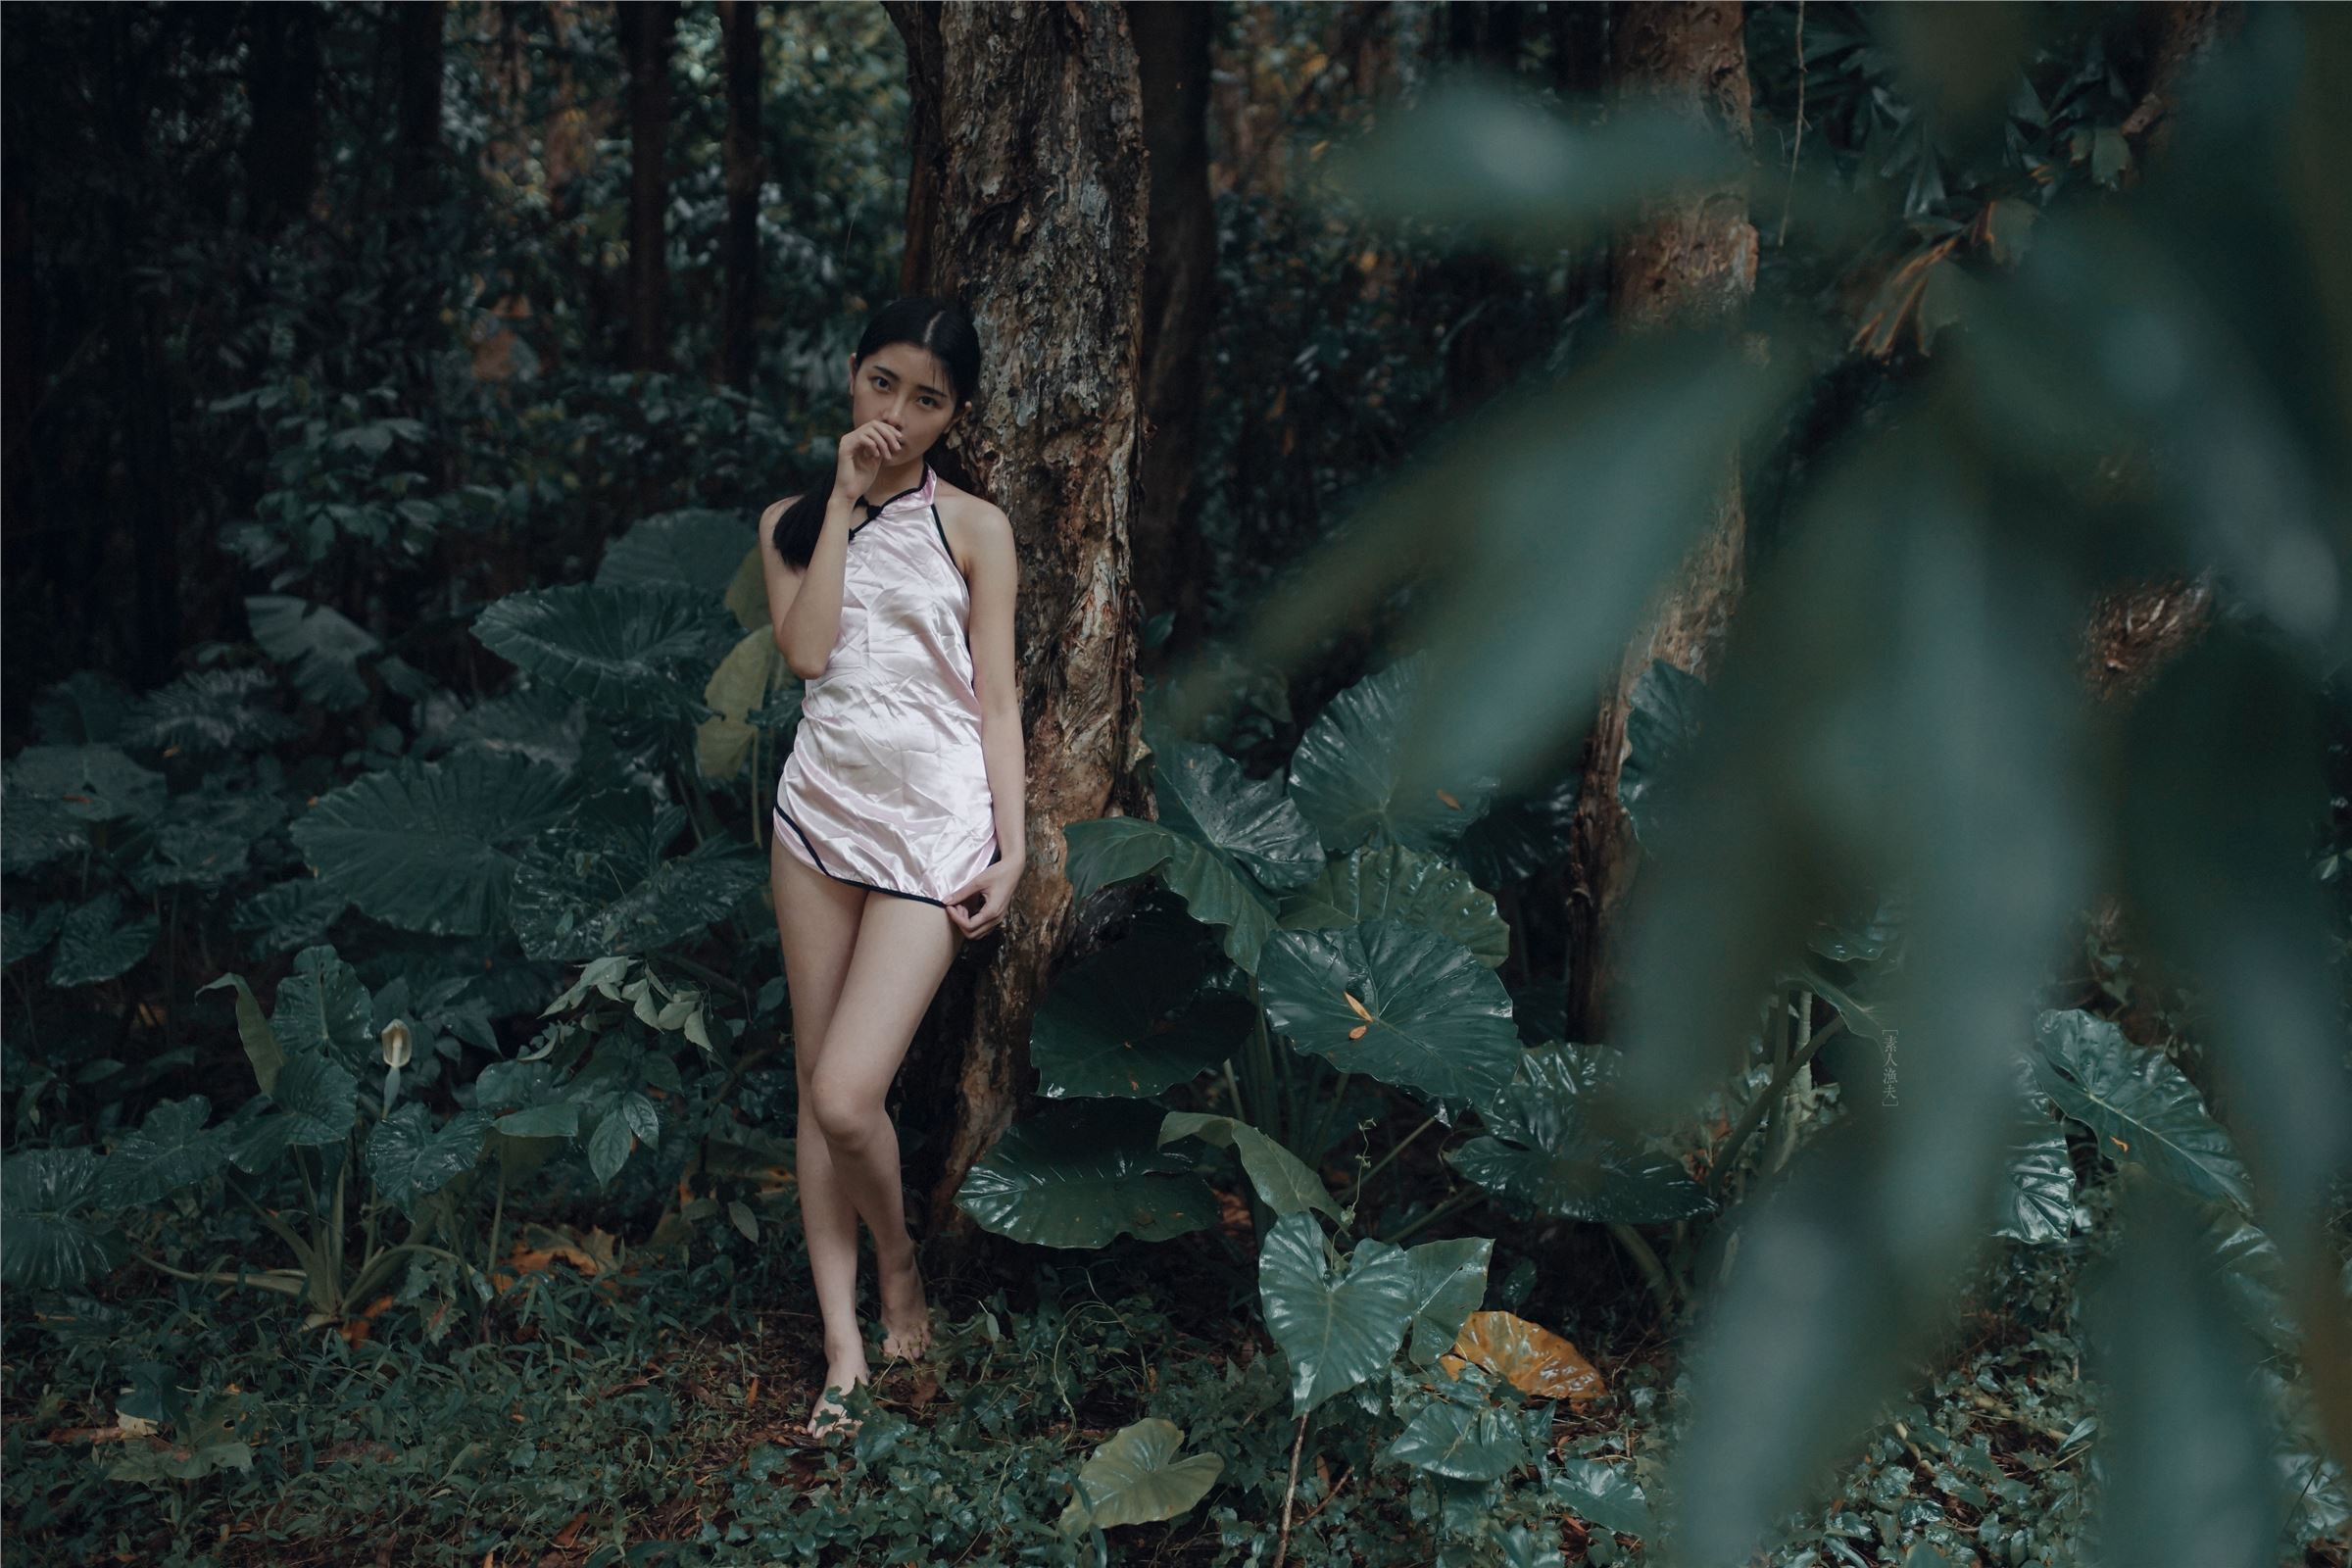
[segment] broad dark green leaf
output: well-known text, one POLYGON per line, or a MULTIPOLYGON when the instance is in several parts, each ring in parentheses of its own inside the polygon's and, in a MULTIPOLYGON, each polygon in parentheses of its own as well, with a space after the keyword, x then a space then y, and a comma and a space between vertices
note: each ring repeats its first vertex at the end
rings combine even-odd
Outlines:
POLYGON ((1312 1214, 1301 1212, 1282 1217, 1267 1232, 1260 1250, 1259 1291, 1266 1326, 1290 1362, 1294 1414, 1309 1411, 1334 1396, 1377 1376, 1388 1366, 1413 1314, 1413 1271, 1404 1254, 1392 1248, 1356 1264, 1335 1282, 1325 1265, 1323 1229, 1312 1214))
POLYGON ((1100 1248, 1123 1232, 1152 1242, 1207 1227, 1216 1211, 1213 1195, 1180 1154, 1160 1149, 1154 1142, 1163 1111, 1151 1103, 1119 1100, 1086 1100, 1048 1103, 1017 1119, 967 1176, 956 1196, 956 1204, 987 1230, 1021 1241, 1062 1248, 1100 1248))
POLYGON ((473 632, 484 645, 534 676, 584 700, 597 711, 640 717, 664 717, 696 722, 710 715, 695 696, 710 665, 740 634, 714 592, 707 594, 674 584, 647 582, 628 586, 569 585, 512 594, 485 609, 474 622, 473 632))
POLYGON ((273 1034, 286 1052, 319 1054, 356 1070, 380 1065, 380 1043, 371 1025, 371 1000, 353 966, 342 959, 331 946, 309 947, 295 956, 293 971, 279 986, 270 1019, 273 1034))
MULTIPOLYGON (((1485 1298, 1488 1269, 1494 1244, 1492 1238, 1474 1237, 1437 1241, 1403 1250, 1411 1277, 1408 1296, 1413 1315, 1406 1355, 1415 1364, 1426 1365, 1450 1350, 1468 1315, 1480 1309, 1485 1298)), ((1369 1237, 1358 1245, 1355 1255, 1357 1263, 1370 1263, 1396 1248, 1369 1237)))
POLYGON ((2243 1210, 2252 1206, 2245 1171, 2226 1132, 2212 1119, 2193 1086, 2162 1054, 2133 1047, 2115 1023, 2082 1010, 2050 1010, 2036 1019, 2034 1066, 2038 1085, 2061 1110, 2089 1127, 2110 1158, 2143 1164, 2196 1199, 2225 1200, 2243 1210))
POLYGON ((1313 1209, 1339 1221, 1340 1211, 1320 1177, 1287 1148, 1251 1125, 1231 1117, 1204 1113, 1168 1111, 1156 1137, 1161 1146, 1188 1135, 1221 1147, 1238 1149, 1245 1171, 1259 1197, 1278 1216, 1313 1209))
POLYGON ((65 920, 57 938, 49 973, 50 984, 63 989, 98 983, 124 974, 152 950, 161 925, 154 913, 126 915, 121 895, 110 890, 74 909, 65 920))
POLYGON ((766 861, 734 842, 713 838, 674 857, 665 853, 687 823, 683 808, 659 805, 641 788, 601 791, 589 797, 554 830, 543 834, 520 855, 514 873, 511 915, 525 952, 540 959, 581 960, 618 953, 642 953, 696 937, 766 881, 766 861))
POLYGON ((670 584, 692 589, 715 600, 725 593, 757 533, 757 515, 711 509, 684 509, 644 517, 608 546, 594 578, 598 586, 623 588, 646 584, 670 584))
POLYGON ((212 1103, 202 1095, 158 1103, 137 1129, 118 1141, 101 1167, 98 1186, 99 1200, 111 1208, 156 1203, 172 1193, 203 1181, 228 1163, 229 1146, 220 1129, 206 1129, 212 1103))
POLYGON ((332 710, 356 708, 367 699, 368 688, 358 669, 359 661, 379 652, 381 645, 374 636, 333 609, 287 595, 247 596, 245 603, 254 639, 276 663, 293 665, 293 679, 301 693, 332 710))
POLYGON ((1653 851, 1671 841, 1674 813, 1670 799, 1661 797, 1661 789, 1697 734, 1704 685, 1697 677, 1663 660, 1653 660, 1635 683, 1626 719, 1627 750, 1619 774, 1618 798, 1645 848, 1653 851))
POLYGON ((475 1167, 494 1117, 476 1108, 461 1109, 437 1127, 425 1105, 412 1100, 401 1104, 370 1131, 366 1150, 366 1166, 377 1192, 414 1218, 423 1209, 424 1200, 475 1167))
POLYGON ((1492 1136, 1473 1140, 1446 1156, 1464 1177, 1505 1199, 1559 1217, 1609 1223, 1656 1223, 1703 1214, 1714 1204, 1672 1155, 1629 1147, 1602 1135, 1591 1125, 1594 1097, 1613 1071, 1615 1054, 1600 1047, 1558 1045, 1523 1053, 1514 1079, 1480 1115, 1492 1136))
POLYGON ((1099 1529, 1174 1519, 1188 1512, 1214 1485, 1223 1468, 1223 1458, 1210 1452, 1176 1458, 1184 1438, 1183 1430, 1161 1418, 1152 1417, 1128 1425, 1103 1443, 1081 1466, 1078 1477, 1079 1497, 1071 1506, 1084 1517, 1073 1525, 1099 1529))
POLYGON ((1462 946, 1415 924, 1384 918, 1331 931, 1277 931, 1267 942, 1261 964, 1260 995, 1274 1025, 1301 1048, 1345 1069, 1422 1095, 1446 1118, 1458 1109, 1484 1107, 1509 1083, 1521 1054, 1506 993, 1497 977, 1462 946))
POLYGON ((232 1149, 231 1157, 239 1168, 255 1174, 273 1164, 290 1148, 335 1144, 351 1132, 357 1121, 357 1080, 351 1072, 324 1056, 304 1054, 289 1056, 276 1073, 269 1097, 276 1108, 251 1122, 232 1149))
POLYGON ((1040 1073, 1040 1093, 1047 1097, 1150 1097, 1192 1078, 1237 1053, 1253 1026, 1249 999, 1229 992, 1203 992, 1200 946, 1181 930, 1140 930, 1057 975, 1037 1013, 1030 1042, 1031 1058, 1040 1073))
POLYGON ((1413 654, 1361 680, 1334 697, 1298 744, 1289 771, 1290 799, 1314 826, 1326 854, 1341 854, 1365 845, 1368 839, 1440 855, 1450 849, 1486 808, 1496 788, 1494 777, 1473 775, 1447 781, 1445 787, 1400 793, 1396 769, 1402 726, 1426 680, 1425 657, 1413 654))
POLYGON ((371 917, 404 929, 435 935, 478 936, 490 933, 504 916, 516 851, 564 819, 572 808, 572 784, 558 770, 513 756, 466 749, 438 763, 412 763, 363 777, 325 796, 291 827, 294 842, 329 885, 371 917))
POLYGON ((78 1147, 24 1151, 10 1155, 0 1166, 0 1280, 19 1288, 78 1287, 111 1270, 124 1255, 121 1241, 83 1216, 96 1201, 101 1164, 93 1150, 78 1147))
POLYGON ((1421 1406, 1381 1455, 1383 1459, 1461 1481, 1494 1481, 1533 1463, 1546 1437, 1550 1417, 1544 1409, 1526 1406, 1507 1396, 1498 1397, 1494 1382, 1481 1368, 1466 1365, 1457 1376, 1439 1370, 1432 1377, 1433 1397, 1421 1406))
POLYGON ((1489 968, 1499 969, 1509 956, 1510 929, 1498 914, 1493 896, 1479 889, 1466 874, 1434 856, 1397 845, 1381 849, 1359 848, 1328 861, 1320 876, 1283 898, 1277 921, 1281 929, 1309 930, 1343 927, 1375 917, 1399 920, 1425 927, 1468 949, 1489 968))

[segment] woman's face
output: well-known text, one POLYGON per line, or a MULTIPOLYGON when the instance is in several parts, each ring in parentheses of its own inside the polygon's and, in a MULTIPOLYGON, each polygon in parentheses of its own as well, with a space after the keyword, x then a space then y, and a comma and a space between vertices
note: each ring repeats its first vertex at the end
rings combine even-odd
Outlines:
POLYGON ((853 427, 882 418, 901 432, 907 444, 901 458, 917 458, 934 445, 955 416, 953 383, 935 355, 916 345, 903 342, 884 346, 860 364, 852 359, 853 427))

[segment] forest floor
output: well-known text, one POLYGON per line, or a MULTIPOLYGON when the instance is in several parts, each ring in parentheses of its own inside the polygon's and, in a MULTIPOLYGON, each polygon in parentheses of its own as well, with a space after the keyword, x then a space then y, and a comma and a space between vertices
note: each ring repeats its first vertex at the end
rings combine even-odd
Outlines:
MULTIPOLYGON (((771 1222, 763 1245, 714 1226, 685 1259, 654 1257, 557 1219, 522 1226, 497 1299, 470 1309, 389 1299, 356 1329, 300 1331, 300 1310, 281 1297, 172 1282, 132 1266, 96 1293, 12 1313, 5 1328, 4 1501, 12 1562, 270 1565, 434 1563, 596 1568, 606 1564, 1097 1562, 1089 1539, 1056 1530, 1079 1465, 1124 1424, 1156 1414, 1186 1430, 1185 1449, 1222 1456, 1220 1484, 1185 1518, 1108 1532, 1108 1561, 1171 1565, 1272 1562, 1294 1431, 1280 1360, 1255 1325, 1254 1283, 1228 1237, 1211 1233, 1070 1257, 1039 1251, 1020 1285, 935 1302, 940 1331, 925 1364, 878 1363, 856 1438, 809 1439, 803 1430, 823 1361, 796 1226, 771 1222)), ((2072 1563, 2086 1502, 2094 1400, 2071 1328, 2079 1251, 2005 1251, 1951 1353, 1866 1444, 1831 1497, 1759 1561, 1775 1566, 2072 1563)), ((1522 1239, 1548 1266, 1519 1273, 1514 1308, 1572 1338, 1603 1376, 1605 1396, 1552 1411, 1551 1457, 1598 1456, 1654 1485, 1672 1435, 1677 1348, 1610 1250, 1572 1228, 1522 1239)), ((1446 1550, 1424 1476, 1385 1462, 1338 1399, 1300 1468, 1289 1560, 1308 1565, 1503 1560, 1446 1550)), ((1566 1564, 1641 1562, 1642 1542, 1587 1527, 1529 1487, 1504 1484, 1494 1511, 1540 1522, 1566 1564)), ((2311 1547, 2306 1568, 2344 1568, 2342 1542, 2311 1547)), ((1475 1212, 1450 1229, 1483 1234, 1475 1212)))

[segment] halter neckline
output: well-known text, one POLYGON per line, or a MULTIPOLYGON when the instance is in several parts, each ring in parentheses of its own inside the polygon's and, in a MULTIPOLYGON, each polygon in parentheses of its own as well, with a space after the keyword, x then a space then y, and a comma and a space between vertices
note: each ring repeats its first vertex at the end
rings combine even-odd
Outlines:
POLYGON ((926 460, 917 483, 906 488, 879 504, 872 503, 862 496, 855 498, 855 504, 866 510, 866 517, 856 526, 861 527, 908 497, 915 497, 920 504, 928 505, 936 488, 936 474, 926 460))

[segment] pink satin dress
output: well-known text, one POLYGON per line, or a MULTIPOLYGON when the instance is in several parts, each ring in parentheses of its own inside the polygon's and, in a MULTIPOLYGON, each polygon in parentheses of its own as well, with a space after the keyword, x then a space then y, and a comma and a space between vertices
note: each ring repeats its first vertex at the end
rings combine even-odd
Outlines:
POLYGON ((970 588, 953 556, 934 500, 938 480, 926 463, 921 482, 871 510, 848 536, 839 635, 822 673, 805 685, 801 719, 774 797, 775 828, 791 853, 825 875, 874 891, 942 906, 1001 856, 981 743, 981 716, 968 639, 970 588))

